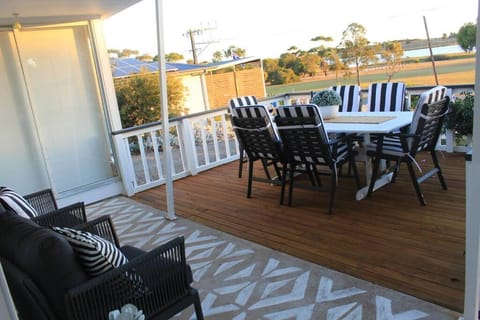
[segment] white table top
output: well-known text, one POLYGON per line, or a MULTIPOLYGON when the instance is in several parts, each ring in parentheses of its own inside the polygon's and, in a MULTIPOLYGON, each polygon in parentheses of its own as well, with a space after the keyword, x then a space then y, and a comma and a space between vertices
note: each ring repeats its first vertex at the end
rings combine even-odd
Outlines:
POLYGON ((375 116, 384 117, 394 117, 396 118, 380 123, 332 123, 326 122, 324 123, 326 131, 330 133, 360 133, 358 134, 367 133, 388 133, 410 124, 412 122, 413 112, 407 112, 340 112, 336 115, 339 117, 344 116, 348 117, 355 116, 362 117, 360 116, 369 117, 375 116))

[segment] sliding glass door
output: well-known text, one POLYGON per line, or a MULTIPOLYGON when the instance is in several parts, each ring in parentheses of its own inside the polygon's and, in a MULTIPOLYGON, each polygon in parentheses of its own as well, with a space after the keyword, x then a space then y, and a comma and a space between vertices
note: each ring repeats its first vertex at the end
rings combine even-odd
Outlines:
POLYGON ((0 141, 3 147, 0 159, 0 185, 9 185, 25 193, 38 190, 44 187, 52 187, 57 194, 74 192, 115 177, 111 162, 112 152, 92 55, 91 43, 87 24, 78 26, 50 27, 0 32, 0 60, 1 114, 2 136, 0 141))

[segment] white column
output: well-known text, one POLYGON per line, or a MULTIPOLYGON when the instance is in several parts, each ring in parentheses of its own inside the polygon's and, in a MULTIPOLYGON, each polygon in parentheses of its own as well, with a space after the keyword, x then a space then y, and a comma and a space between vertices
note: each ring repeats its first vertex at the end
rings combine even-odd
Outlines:
POLYGON ((159 70, 160 88, 160 100, 162 119, 162 126, 164 135, 164 139, 163 143, 165 155, 164 170, 166 182, 167 212, 166 218, 171 219, 176 219, 175 213, 174 200, 172 170, 172 156, 170 142, 168 112, 167 89, 166 68, 164 41, 163 12, 162 0, 156 0, 156 7, 157 37, 159 70))
MULTIPOLYGON (((478 315, 480 295, 480 214, 480 199, 478 196, 478 190, 480 190, 480 139, 474 139, 472 147, 472 157, 471 161, 467 162, 466 171, 466 260, 464 310, 464 320, 470 320, 477 319, 478 315)), ((480 55, 478 49, 478 44, 480 44, 480 27, 478 17, 480 14, 480 8, 477 14, 477 24, 476 41, 477 45, 476 62, 475 95, 480 97, 480 55)), ((480 99, 475 99, 474 106, 474 123, 480 124, 480 99)), ((473 136, 480 137, 480 125, 474 125, 473 132, 473 136)), ((480 0, 479 1, 479 9, 480 7, 480 0)))

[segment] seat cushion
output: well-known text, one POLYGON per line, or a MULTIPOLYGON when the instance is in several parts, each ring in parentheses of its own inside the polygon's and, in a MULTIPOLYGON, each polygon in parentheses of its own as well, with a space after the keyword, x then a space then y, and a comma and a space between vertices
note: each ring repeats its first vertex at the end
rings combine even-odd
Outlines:
POLYGON ((29 219, 25 219, 10 211, 0 214, 0 255, 9 261, 24 273, 28 275, 45 297, 58 319, 62 319, 66 313, 64 296, 67 291, 85 282, 88 278, 69 243, 62 236, 51 230, 40 226, 29 219))
MULTIPOLYGON (((400 139, 397 137, 385 137, 383 141, 383 143, 382 154, 387 155, 389 155, 395 157, 401 157, 405 156, 400 139)), ((375 155, 377 146, 377 142, 374 142, 367 145, 367 153, 370 155, 375 155)))
POLYGON ((74 249, 85 270, 90 276, 95 277, 124 264, 128 262, 128 260, 122 252, 111 242, 91 233, 70 228, 64 227, 50 227, 55 231, 64 236, 74 249))
POLYGON ((38 214, 35 209, 31 206, 25 198, 17 193, 11 189, 6 187, 0 187, 0 201, 3 205, 6 208, 25 218, 29 218, 36 217, 38 214))

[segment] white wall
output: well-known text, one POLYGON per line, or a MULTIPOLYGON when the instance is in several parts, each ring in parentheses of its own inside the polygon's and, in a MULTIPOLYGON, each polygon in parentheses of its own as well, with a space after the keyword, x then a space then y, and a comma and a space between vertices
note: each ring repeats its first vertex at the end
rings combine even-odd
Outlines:
MULTIPOLYGON (((188 92, 186 95, 185 107, 189 109, 189 114, 201 112, 209 110, 207 97, 204 96, 204 90, 203 75, 189 75, 187 76, 182 76, 182 82, 184 86, 188 88, 188 92)), ((205 96, 206 94, 206 88, 205 90, 205 96)))

